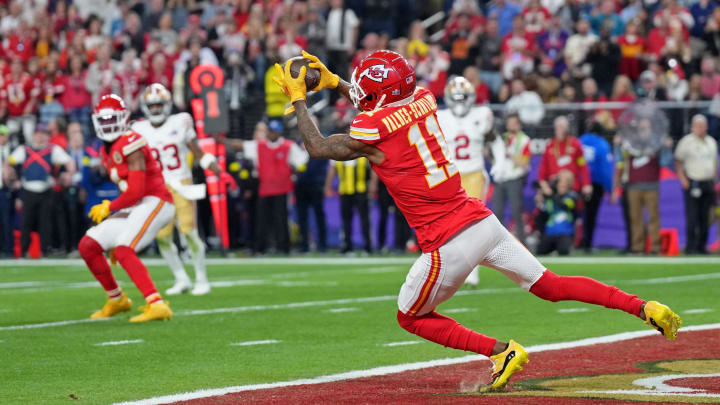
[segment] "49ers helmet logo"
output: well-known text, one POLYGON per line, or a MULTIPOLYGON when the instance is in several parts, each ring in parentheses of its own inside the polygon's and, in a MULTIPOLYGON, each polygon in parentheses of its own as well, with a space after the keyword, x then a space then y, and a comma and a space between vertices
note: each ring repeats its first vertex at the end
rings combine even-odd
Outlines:
POLYGON ((386 67, 382 64, 378 64, 367 67, 358 77, 358 83, 364 76, 371 80, 378 82, 382 82, 383 80, 388 78, 389 73, 391 69, 386 67))

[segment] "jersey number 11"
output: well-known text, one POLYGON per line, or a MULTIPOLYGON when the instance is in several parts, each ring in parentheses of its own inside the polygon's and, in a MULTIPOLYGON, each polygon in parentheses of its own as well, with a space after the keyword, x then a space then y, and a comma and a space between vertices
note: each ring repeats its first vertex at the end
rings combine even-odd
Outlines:
POLYGON ((424 122, 420 122, 412 126, 409 130, 408 136, 410 144, 415 146, 427 170, 426 179, 430 188, 434 188, 459 172, 449 158, 450 154, 442 132, 434 114, 427 117, 424 122), (432 149, 437 150, 444 156, 440 163, 436 160, 431 151, 432 149))

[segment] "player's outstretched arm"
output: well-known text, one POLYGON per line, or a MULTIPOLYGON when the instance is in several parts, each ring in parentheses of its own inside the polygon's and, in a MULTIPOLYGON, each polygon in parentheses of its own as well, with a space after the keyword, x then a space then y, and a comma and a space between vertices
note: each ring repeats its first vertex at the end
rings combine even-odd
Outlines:
POLYGON ((375 147, 365 144, 352 138, 346 134, 340 134, 332 135, 326 138, 322 136, 319 130, 311 118, 306 105, 305 100, 296 100, 293 105, 297 114, 298 129, 302 139, 311 158, 322 159, 330 159, 341 161, 352 160, 361 157, 367 157, 373 164, 380 164, 384 159, 384 153, 375 147))
POLYGON ((190 150, 194 156, 198 158, 199 165, 205 170, 208 169, 212 171, 216 176, 220 175, 221 171, 217 163, 215 156, 206 153, 201 150, 195 139, 191 139, 187 144, 190 150))

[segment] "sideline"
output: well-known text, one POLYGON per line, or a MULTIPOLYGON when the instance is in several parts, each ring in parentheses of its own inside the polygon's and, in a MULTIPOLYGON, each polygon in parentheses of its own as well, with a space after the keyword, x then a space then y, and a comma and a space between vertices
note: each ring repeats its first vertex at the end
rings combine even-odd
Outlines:
MULTIPOLYGON (((466 363, 486 359, 483 355, 469 355, 455 358, 450 358, 378 367, 365 370, 358 370, 310 378, 271 383, 243 385, 212 389, 205 389, 184 393, 162 396, 127 402, 118 403, 114 405, 151 405, 171 403, 211 397, 247 391, 288 387, 292 386, 320 384, 369 377, 380 376, 433 367, 466 363)), ((527 347, 527 351, 532 353, 581 347, 607 343, 611 343, 643 337, 657 335, 657 331, 649 330, 626 332, 610 335, 565 342, 531 346, 527 347)), ((683 328, 681 332, 699 331, 720 329, 720 323, 696 325, 683 328)))

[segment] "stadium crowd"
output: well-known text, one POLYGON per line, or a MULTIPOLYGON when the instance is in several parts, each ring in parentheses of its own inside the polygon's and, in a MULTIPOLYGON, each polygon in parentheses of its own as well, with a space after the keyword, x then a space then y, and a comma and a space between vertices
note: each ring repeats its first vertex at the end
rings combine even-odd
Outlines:
MULTIPOLYGON (((623 204, 628 226, 628 252, 645 253, 645 231, 651 235, 650 253, 659 253, 658 185, 661 165, 675 169, 687 195, 688 253, 705 253, 717 177, 717 148, 713 138, 720 125, 720 79, 720 8, 714 0, 449 0, 423 1, 401 0, 66 0, 0 0, 0 164, 0 254, 14 256, 15 230, 20 233, 21 255, 27 252, 30 230, 39 230, 43 254, 71 254, 88 225, 87 208, 118 193, 98 162, 98 142, 90 121, 91 106, 105 93, 121 94, 136 118, 142 118, 138 98, 144 86, 159 82, 172 91, 174 111, 190 111, 189 73, 199 64, 218 64, 224 71, 230 138, 255 139, 276 132, 293 139, 292 119, 282 116, 288 99, 272 81, 272 65, 298 55, 303 48, 327 61, 328 67, 346 79, 364 56, 378 49, 391 49, 407 57, 415 67, 419 84, 430 89, 441 103, 446 83, 451 76, 462 75, 474 85, 476 104, 504 104, 497 136, 508 144, 520 134, 539 137, 543 123, 552 122, 552 136, 540 162, 535 210, 532 215, 513 206, 513 227, 518 237, 540 232, 539 251, 567 253, 575 241, 576 219, 585 216, 580 247, 591 248, 595 217, 605 192, 623 204), (694 110, 692 119, 671 119, 669 135, 656 155, 640 156, 613 137, 622 107, 586 109, 572 116, 547 114, 551 103, 631 102, 637 99, 661 101, 714 101, 710 108, 694 110), (422 23, 439 11, 445 12, 441 22, 422 23), (649 214, 649 225, 643 224, 643 206, 649 214), (597 159, 586 159, 589 148, 597 159)), ((353 211, 359 213, 365 252, 413 247, 411 233, 382 184, 371 174, 366 161, 349 165, 315 161, 295 166, 294 221, 299 224, 298 238, 264 234, 266 226, 256 226, 258 181, 253 159, 231 152, 228 167, 238 185, 229 197, 231 247, 263 252, 266 238, 274 236, 277 249, 286 253, 285 238, 296 240, 300 251, 325 250, 330 243, 323 199, 340 194, 344 235, 336 245, 351 252, 353 211), (376 200, 380 209, 378 235, 373 239, 368 206, 376 200), (394 211, 394 246, 386 246, 388 213, 394 211), (311 208, 317 223, 311 226, 307 218, 311 208)), ((355 113, 350 102, 323 93, 314 96, 320 128, 327 134, 346 130, 355 113)), ((204 236, 213 235, 209 203, 201 200, 199 220, 204 236)), ((524 187, 528 166, 514 175, 494 182, 518 181, 524 187)))

